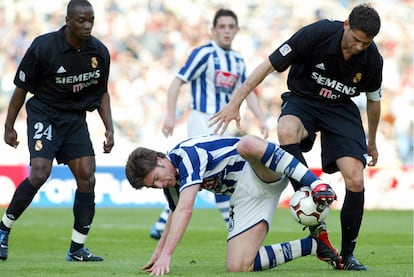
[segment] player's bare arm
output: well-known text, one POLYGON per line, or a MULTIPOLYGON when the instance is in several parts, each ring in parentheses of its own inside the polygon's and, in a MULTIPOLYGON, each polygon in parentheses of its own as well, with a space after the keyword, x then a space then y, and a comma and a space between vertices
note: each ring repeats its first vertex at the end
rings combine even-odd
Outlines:
POLYGON ((239 112, 241 104, 246 97, 253 91, 255 87, 261 83, 267 75, 274 71, 273 67, 268 59, 267 59, 256 67, 252 73, 248 77, 241 87, 235 91, 232 98, 228 104, 221 110, 210 118, 210 127, 216 125, 214 133, 223 134, 232 120, 236 120, 236 125, 240 130, 240 112, 239 112))
MULTIPOLYGON (((141 269, 146 271, 151 268, 158 259, 163 248, 165 244, 166 238, 167 238, 169 233, 171 220, 172 216, 169 216, 166 223, 165 228, 157 245, 154 251, 153 250, 153 254, 149 261, 143 266, 142 265, 141 269)), ((171 215, 174 213, 171 209, 170 213, 171 215)))
POLYGON ((376 135, 381 113, 381 105, 380 101, 377 101, 367 100, 367 107, 368 129, 368 154, 371 158, 371 161, 368 162, 368 166, 374 166, 377 164, 378 158, 378 152, 376 144, 376 135))
POLYGON ((170 272, 170 265, 173 254, 177 246, 184 234, 190 221, 192 214, 193 208, 197 193, 199 189, 199 185, 194 185, 184 189, 180 194, 179 200, 177 206, 175 210, 171 215, 171 219, 170 228, 167 236, 165 239, 165 244, 162 248, 159 258, 157 260, 151 268, 147 270, 151 275, 162 275, 166 274, 170 272))
POLYGON ((185 83, 182 80, 177 77, 176 77, 169 86, 167 96, 167 111, 166 115, 162 129, 162 132, 165 137, 171 136, 175 127, 175 120, 176 106, 181 86, 185 83))
POLYGON ((103 143, 104 154, 105 153, 110 153, 114 145, 114 131, 112 118, 110 104, 110 98, 108 93, 104 93, 102 97, 101 104, 99 108, 98 107, 98 112, 104 124, 106 130, 105 133, 105 139, 106 139, 103 143))
POLYGON ((12 96, 10 102, 5 123, 4 140, 7 144, 15 148, 18 146, 19 142, 17 133, 14 128, 14 124, 18 114, 24 104, 27 92, 24 89, 16 87, 12 96))

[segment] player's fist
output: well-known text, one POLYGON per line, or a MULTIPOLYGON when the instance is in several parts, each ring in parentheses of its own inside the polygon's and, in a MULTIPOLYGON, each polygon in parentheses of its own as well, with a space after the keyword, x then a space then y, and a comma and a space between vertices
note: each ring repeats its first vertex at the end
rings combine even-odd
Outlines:
POLYGON ((330 205, 333 201, 338 199, 337 198, 336 193, 335 193, 330 185, 324 183, 320 183, 313 187, 312 188, 312 196, 315 203, 319 205, 330 205))

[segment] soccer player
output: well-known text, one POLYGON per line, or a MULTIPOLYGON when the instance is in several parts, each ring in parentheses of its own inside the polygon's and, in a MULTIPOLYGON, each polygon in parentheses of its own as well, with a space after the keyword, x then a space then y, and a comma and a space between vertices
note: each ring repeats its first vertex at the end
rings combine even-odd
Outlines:
POLYGON ((6 119, 4 139, 7 144, 16 148, 19 144, 14 126, 16 118, 25 101, 28 91, 34 95, 26 102, 27 120, 27 132, 31 171, 29 176, 20 183, 0 223, 0 259, 6 260, 8 256, 8 239, 12 226, 30 204, 38 190, 46 181, 50 174, 54 157, 60 163, 68 165, 76 181, 77 186, 73 208, 74 222, 70 247, 66 257, 67 261, 103 261, 102 257, 93 255, 84 245, 94 217, 95 209, 94 195, 95 177, 95 156, 86 121, 86 112, 97 109, 106 129, 103 147, 104 153, 110 153, 114 145, 113 126, 110 104, 110 99, 107 89, 110 61, 108 49, 97 39, 91 35, 95 17, 92 5, 87 0, 70 0, 67 6, 66 24, 60 30, 39 36, 32 43, 26 52, 18 68, 14 81, 16 87, 10 102, 6 119))
POLYGON ((163 189, 171 211, 164 231, 148 263, 141 267, 152 275, 161 275, 169 273, 172 256, 189 223, 197 193, 202 188, 218 193, 230 195, 230 215, 227 248, 227 271, 233 272, 250 271, 258 271, 269 269, 299 257, 313 254, 338 269, 342 267, 338 253, 329 241, 326 230, 319 228, 306 238, 282 244, 261 246, 268 231, 281 194, 287 185, 288 176, 311 188, 314 201, 325 206, 337 198, 331 187, 320 180, 304 165, 277 145, 255 136, 248 135, 241 138, 228 136, 210 135, 188 139, 178 144, 166 154, 142 147, 137 148, 129 155, 125 170, 127 178, 132 186, 137 189, 144 187, 163 189))
MULTIPOLYGON (((214 129, 208 127, 210 117, 221 109, 231 98, 234 90, 240 86, 246 78, 246 65, 241 55, 232 49, 232 43, 239 29, 237 16, 232 10, 220 9, 215 13, 211 29, 212 41, 193 50, 184 66, 180 69, 177 75, 173 80, 168 89, 167 110, 162 130, 163 134, 167 137, 173 133, 176 121, 176 107, 181 87, 187 83, 191 83, 191 110, 187 124, 187 136, 192 137, 214 133, 214 129)), ((259 104, 257 96, 253 93, 247 99, 248 106, 257 118, 259 122, 259 127, 265 139, 268 135, 268 128, 265 121, 265 117, 259 104)), ((227 225, 229 218, 229 196, 216 194, 215 197, 216 205, 227 225)), ((155 239, 159 239, 169 213, 167 206, 151 229, 150 236, 155 239)))
MULTIPOLYGON (((303 27, 279 47, 263 62, 254 70, 226 107, 211 118, 211 125, 217 124, 216 132, 223 132, 231 120, 236 119, 236 125, 240 127, 239 109, 242 102, 257 85, 263 81, 265 77, 274 71, 282 72, 290 67, 287 83, 290 91, 282 95, 283 102, 277 130, 280 146, 306 165, 302 152, 311 150, 318 130, 321 136, 322 160, 323 170, 328 173, 340 171, 345 181, 346 193, 341 211, 342 242, 340 254, 346 270, 367 270, 353 255, 363 217, 364 197, 364 179, 363 172, 367 162, 367 156, 372 157, 367 166, 375 166, 378 158, 376 142, 376 134, 380 116, 380 107, 383 60, 373 40, 380 30, 380 17, 374 8, 367 4, 362 4, 353 8, 347 20, 343 21, 322 20, 303 27), (366 94, 366 100, 368 141, 367 142, 359 109, 351 98, 362 94, 366 94)), ((301 185, 293 180, 292 182, 296 191, 301 185)))

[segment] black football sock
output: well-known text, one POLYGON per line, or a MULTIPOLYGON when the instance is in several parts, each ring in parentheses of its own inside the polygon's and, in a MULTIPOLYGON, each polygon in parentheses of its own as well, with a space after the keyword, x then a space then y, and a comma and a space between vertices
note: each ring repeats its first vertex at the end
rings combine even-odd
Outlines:
MULTIPOLYGON (((295 144, 281 145, 282 150, 283 149, 287 152, 291 154, 304 165, 307 166, 305 159, 298 143, 295 144)), ((289 178, 290 181, 295 191, 299 190, 303 185, 299 182, 291 178, 289 178)))
POLYGON ((80 244, 73 241, 71 241, 70 250, 68 250, 72 253, 76 252, 78 250, 84 246, 84 244, 80 244))
POLYGON ((341 256, 351 256, 356 246, 356 243, 362 221, 364 204, 364 191, 360 192, 352 192, 346 189, 346 193, 340 216, 341 220, 342 238, 341 252, 341 256))
MULTIPOLYGON (((94 193, 83 193, 76 191, 73 209, 74 219, 74 229, 81 234, 87 235, 90 229, 95 212, 94 193)), ((79 249, 83 247, 83 244, 72 241, 71 243, 70 250, 72 253, 79 249)))
POLYGON ((38 190, 38 189, 33 186, 26 177, 20 184, 17 188, 9 205, 6 212, 6 216, 12 220, 17 220, 25 210, 29 206, 32 201, 38 190))

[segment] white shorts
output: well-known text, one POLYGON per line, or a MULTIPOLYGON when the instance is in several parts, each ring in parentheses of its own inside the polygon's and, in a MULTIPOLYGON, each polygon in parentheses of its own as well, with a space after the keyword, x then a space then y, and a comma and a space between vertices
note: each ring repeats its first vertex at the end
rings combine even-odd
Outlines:
MULTIPOLYGON (((214 114, 205 113, 195 110, 191 110, 188 119, 187 131, 188 137, 194 137, 198 136, 203 135, 213 134, 216 127, 217 126, 213 126, 209 128, 208 125, 210 124, 209 120, 213 115, 214 114)), ((229 134, 229 130, 226 130, 225 134, 229 134)))
POLYGON ((231 197, 230 202, 228 240, 248 230, 262 221, 267 222, 269 228, 271 225, 273 216, 278 204, 280 196, 287 185, 289 181, 286 177, 276 182, 270 183, 266 183, 259 179, 249 163, 246 163, 243 172, 238 181, 234 192, 231 197))

